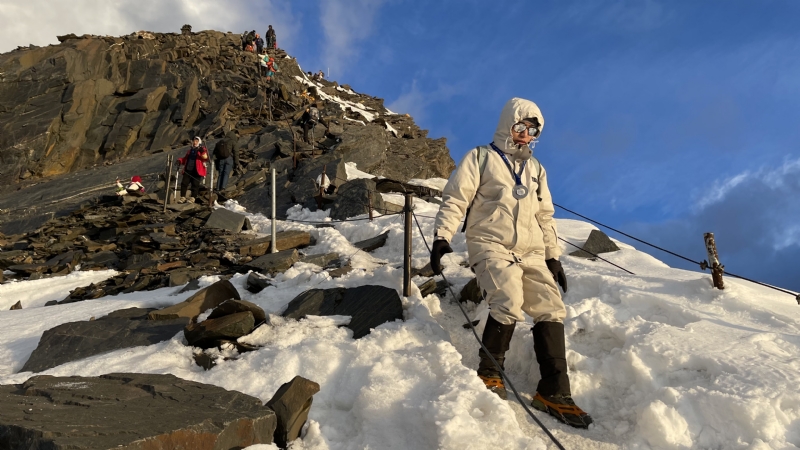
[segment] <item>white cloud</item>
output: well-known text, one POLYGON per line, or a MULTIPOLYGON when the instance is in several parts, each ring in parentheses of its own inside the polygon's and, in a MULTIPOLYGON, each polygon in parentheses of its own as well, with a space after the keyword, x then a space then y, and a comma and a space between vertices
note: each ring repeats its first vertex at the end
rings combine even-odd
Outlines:
POLYGON ((693 209, 696 211, 704 209, 710 205, 719 202, 725 198, 729 192, 739 185, 747 180, 751 177, 750 171, 745 171, 745 172, 725 180, 716 180, 711 188, 707 191, 703 192, 702 196, 696 201, 693 209))
POLYGON ((390 103, 387 107, 394 112, 402 114, 407 113, 413 117, 418 124, 423 124, 427 119, 427 110, 430 105, 439 102, 448 100, 462 91, 462 85, 456 84, 439 85, 435 90, 429 91, 423 91, 419 87, 417 78, 413 79, 409 89, 404 92, 396 99, 390 103))
POLYGON ((326 67, 333 71, 333 76, 340 79, 342 73, 346 72, 346 68, 355 62, 359 54, 357 44, 370 36, 373 32, 374 24, 377 12, 382 4, 382 0, 322 0, 321 4, 320 19, 326 40, 324 44, 322 60, 326 67))
POLYGON ((285 49, 299 33, 299 27, 289 7, 270 0, 221 2, 208 0, 162 0, 156 1, 110 0, 3 0, 0 5, 0 52, 7 52, 19 46, 58 44, 56 36, 72 33, 78 35, 87 34, 120 36, 141 30, 160 32, 179 32, 184 23, 192 25, 194 31, 209 29, 239 33, 246 29, 256 29, 263 33, 269 23, 278 31, 279 43, 285 49))
POLYGON ((772 190, 786 190, 787 184, 793 182, 800 174, 800 159, 795 160, 786 160, 783 164, 776 168, 763 168, 755 172, 747 171, 728 178, 723 180, 716 180, 710 189, 704 191, 699 195, 692 208, 694 212, 698 212, 712 205, 725 201, 727 196, 736 188, 743 184, 757 182, 767 187, 772 190))

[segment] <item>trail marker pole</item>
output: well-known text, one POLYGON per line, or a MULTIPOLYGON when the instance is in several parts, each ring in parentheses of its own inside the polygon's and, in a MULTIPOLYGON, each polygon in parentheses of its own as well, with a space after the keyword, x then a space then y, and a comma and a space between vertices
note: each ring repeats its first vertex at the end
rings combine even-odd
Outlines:
POLYGON ((704 239, 708 257, 708 265, 711 269, 713 286, 720 290, 724 289, 723 276, 724 266, 720 264, 717 250, 714 237, 714 234, 709 232, 704 234, 704 239))
POLYGON ((179 164, 176 170, 175 184, 174 187, 173 201, 175 201, 179 198, 177 196, 178 194, 178 180, 180 172, 180 164, 179 164))
POLYGON ((412 231, 412 203, 413 199, 412 194, 406 193, 405 196, 405 205, 404 209, 405 213, 405 236, 404 251, 404 272, 403 295, 407 297, 410 295, 411 273, 412 231))
POLYGON ((270 253, 277 253, 276 240, 276 170, 273 166, 271 169, 271 197, 272 195, 271 204, 271 234, 270 253))
POLYGON ((215 166, 213 162, 211 162, 210 165, 210 175, 209 198, 209 207, 213 209, 214 199, 214 184, 215 166))
POLYGON ((370 192, 368 195, 368 211, 369 221, 372 222, 373 220, 373 210, 372 199, 372 195, 370 192))

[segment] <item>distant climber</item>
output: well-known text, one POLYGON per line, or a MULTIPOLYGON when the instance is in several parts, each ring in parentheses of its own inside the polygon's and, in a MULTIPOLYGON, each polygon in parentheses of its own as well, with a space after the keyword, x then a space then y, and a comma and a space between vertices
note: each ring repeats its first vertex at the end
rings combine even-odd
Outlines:
POLYGON ((255 43, 257 51, 257 54, 263 54, 264 41, 260 36, 259 34, 256 34, 255 43))
POLYGON ((187 151, 186 155, 178 160, 179 165, 184 166, 180 190, 181 188, 179 203, 183 203, 187 201, 191 202, 195 201, 193 197, 186 198, 187 188, 191 183, 191 189, 192 195, 196 197, 199 195, 199 191, 202 178, 206 176, 206 166, 209 158, 207 148, 202 144, 202 140, 198 135, 193 138, 192 146, 187 151))
POLYGON ((272 26, 273 25, 269 25, 266 33, 267 47, 269 49, 273 49, 277 48, 277 45, 276 34, 272 26))
POLYGON ((123 186, 118 177, 116 180, 117 195, 120 196, 128 195, 135 196, 139 197, 145 195, 145 188, 142 182, 141 177, 137 175, 132 177, 130 183, 127 188, 123 186))
POLYGON ((323 80, 325 79, 325 75, 323 71, 321 69, 317 74, 318 81, 319 80, 323 80))
POLYGON ((261 66, 264 68, 267 82, 271 82, 273 76, 274 76, 278 69, 273 57, 271 56, 265 55, 262 61, 265 63, 261 66))
POLYGON ((312 143, 308 136, 308 131, 313 129, 320 120, 320 112, 317 103, 313 103, 306 109, 301 118, 301 121, 303 129, 303 138, 306 143, 312 143))
POLYGON ((217 190, 221 191, 225 189, 229 180, 231 172, 238 172, 239 164, 239 158, 237 146, 238 140, 237 131, 231 130, 216 145, 213 152, 214 164, 218 174, 217 190))

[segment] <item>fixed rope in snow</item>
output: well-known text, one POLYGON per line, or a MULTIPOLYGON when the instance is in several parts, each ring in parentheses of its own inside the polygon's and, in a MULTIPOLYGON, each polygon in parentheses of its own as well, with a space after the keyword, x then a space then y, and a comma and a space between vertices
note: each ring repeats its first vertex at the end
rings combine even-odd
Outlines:
MULTIPOLYGON (((604 224, 562 206, 554 203, 555 206, 575 215, 607 229, 611 230, 636 241, 654 248, 697 265, 704 271, 708 265, 706 262, 699 262, 660 247, 604 224)), ((800 293, 792 292, 769 284, 754 280, 726 271, 725 272, 727 275, 763 286, 784 293, 794 296, 799 305, 800 303, 800 293)))
MULTIPOLYGON (((485 353, 490 359, 513 392, 518 401, 528 414, 539 426, 556 446, 561 450, 565 450, 565 448, 543 423, 538 419, 523 400, 515 387, 500 365, 485 346, 479 336, 467 313, 460 302, 456 301, 459 308, 466 319, 469 326, 475 338, 485 353)), ((430 253, 431 249, 426 240, 423 231, 415 213, 411 211, 424 243, 430 253)), ((452 289, 450 284, 443 273, 440 273, 454 299, 456 298, 455 294, 452 289)))

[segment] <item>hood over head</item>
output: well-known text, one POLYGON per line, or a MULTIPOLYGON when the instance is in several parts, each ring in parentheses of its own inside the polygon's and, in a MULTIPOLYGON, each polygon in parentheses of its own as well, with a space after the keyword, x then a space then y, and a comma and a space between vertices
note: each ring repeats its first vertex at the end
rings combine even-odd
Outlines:
POLYGON ((536 118, 539 122, 540 130, 539 136, 544 125, 543 115, 537 105, 532 101, 520 98, 512 98, 506 103, 501 112, 499 122, 493 137, 494 144, 500 149, 514 158, 522 160, 529 159, 532 153, 530 149, 527 145, 518 146, 514 144, 511 138, 511 127, 524 119, 536 118))
POLYGON ((195 139, 196 140, 198 141, 198 146, 200 146, 201 145, 203 141, 201 140, 203 139, 198 136, 195 136, 193 139, 193 143, 195 139))

